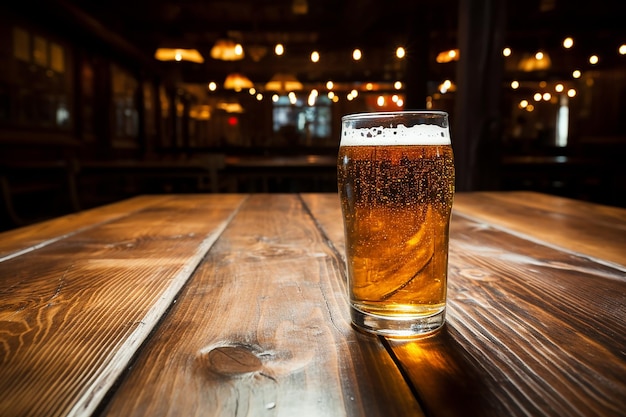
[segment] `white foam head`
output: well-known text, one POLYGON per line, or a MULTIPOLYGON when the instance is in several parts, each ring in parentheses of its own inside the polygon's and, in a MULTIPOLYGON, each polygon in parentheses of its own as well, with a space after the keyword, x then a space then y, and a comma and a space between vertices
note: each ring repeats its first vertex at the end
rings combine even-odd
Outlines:
POLYGON ((394 127, 377 127, 359 128, 343 127, 340 146, 378 146, 401 145, 451 145, 449 130, 447 127, 442 127, 435 125, 420 124, 409 127, 401 124, 394 127))

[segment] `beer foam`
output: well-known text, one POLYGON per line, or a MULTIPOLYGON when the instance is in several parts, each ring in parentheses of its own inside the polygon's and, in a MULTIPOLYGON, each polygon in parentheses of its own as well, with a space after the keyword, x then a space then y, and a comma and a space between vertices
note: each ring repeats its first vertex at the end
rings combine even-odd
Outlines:
POLYGON ((412 145, 450 145, 451 141, 448 128, 435 125, 428 125, 424 124, 407 127, 404 125, 400 124, 394 127, 349 128, 345 128, 342 133, 340 146, 367 146, 412 145))

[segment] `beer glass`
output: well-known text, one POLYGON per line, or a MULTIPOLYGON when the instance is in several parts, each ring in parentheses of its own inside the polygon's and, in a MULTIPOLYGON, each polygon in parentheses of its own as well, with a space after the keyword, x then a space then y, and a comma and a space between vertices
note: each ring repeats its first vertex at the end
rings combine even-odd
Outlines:
POLYGON ((449 224, 454 192, 454 163, 448 124, 448 113, 436 111, 402 111, 346 115, 342 119, 341 140, 338 157, 338 185, 345 231, 348 286, 352 322, 358 328, 380 335, 403 337, 424 335, 434 332, 444 324, 446 304, 449 224))

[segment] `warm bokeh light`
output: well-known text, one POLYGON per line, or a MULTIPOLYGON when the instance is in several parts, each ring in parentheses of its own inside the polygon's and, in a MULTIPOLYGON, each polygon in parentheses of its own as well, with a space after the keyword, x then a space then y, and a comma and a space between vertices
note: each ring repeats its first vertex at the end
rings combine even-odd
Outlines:
POLYGON ((563 84, 559 84, 561 83, 557 84, 556 83, 555 90, 556 92, 560 92, 559 93, 564 91, 564 87, 563 84))
POLYGON ((361 59, 362 58, 362 54, 361 50, 357 48, 358 49, 354 49, 352 54, 353 60, 357 61, 361 59))
POLYGON ((519 87, 519 82, 515 80, 511 82, 511 88, 514 89, 518 89, 519 87))
POLYGON ((158 48, 155 52, 154 56, 157 60, 164 61, 188 61, 198 63, 203 63, 204 59, 202 55, 195 49, 180 49, 162 48, 158 48))
POLYGON ((508 57, 512 54, 512 52, 511 48, 507 47, 505 47, 502 52, 503 56, 508 57))
POLYGON ((242 56, 244 52, 243 51, 243 46, 239 43, 235 45, 234 51, 236 56, 242 56))
POLYGON ((272 97, 272 101, 274 102, 278 102, 279 98, 278 94, 274 94, 272 97))
POLYGON ((621 55, 626 55, 626 44, 622 44, 619 48, 618 51, 621 55))
POLYGON ((377 98, 377 104, 379 107, 383 107, 385 104, 385 99, 382 95, 377 98))
POLYGON ((263 97, 263 94, 259 93, 256 95, 256 99, 259 101, 262 101, 263 97))
POLYGON ((535 111, 534 110, 534 105, 530 104, 528 104, 525 109, 529 112, 535 111))
POLYGON ((404 58, 406 54, 406 52, 404 48, 402 47, 398 47, 396 50, 396 57, 400 59, 404 58))
POLYGON ((248 90, 248 91, 250 95, 255 95, 256 93, 256 89, 253 87, 248 90))
POLYGON ((599 57, 596 55, 591 55, 589 58, 589 63, 593 65, 596 65, 599 61, 599 57))
POLYGON ((573 38, 569 37, 568 37, 563 40, 563 47, 567 49, 573 48, 574 42, 573 38))
POLYGON ((568 97, 572 98, 572 97, 576 96, 577 93, 575 89, 571 88, 573 89, 569 89, 567 93, 568 97))
POLYGON ((540 81, 539 86, 541 88, 546 88, 547 84, 547 82, 545 81, 540 81))
POLYGON ((280 43, 275 46, 275 54, 279 56, 283 55, 284 53, 284 46, 280 43))
POLYGON ((542 60, 544 57, 544 53, 542 51, 538 51, 537 53, 536 51, 535 58, 538 60, 542 60))
POLYGON ((397 81, 394 83, 394 87, 397 91, 398 90, 402 89, 403 85, 401 81, 397 81))
POLYGON ((439 87, 439 91, 443 94, 447 93, 449 91, 453 91, 453 85, 451 81, 449 80, 445 80, 439 87))
POLYGON ((320 57, 319 52, 315 51, 314 50, 311 54, 311 61, 315 63, 319 62, 320 57))
POLYGON ((313 89, 310 93, 307 100, 307 104, 312 107, 315 105, 316 100, 318 96, 318 91, 315 89, 313 89))
POLYGON ((539 100, 540 102, 542 98, 542 94, 540 93, 535 93, 533 97, 534 100, 538 102, 539 100))
POLYGON ((549 101, 551 98, 551 94, 549 92, 545 92, 542 97, 544 101, 549 101))
POLYGON ((373 84, 370 82, 369 81, 366 85, 366 90, 370 91, 373 90, 373 84))
POLYGON ((396 102, 396 104, 398 107, 402 107, 404 104, 404 103, 403 99, 399 98, 398 99, 396 102))
POLYGON ((217 87, 217 83, 213 81, 211 81, 208 85, 208 89, 211 91, 216 91, 217 87))
POLYGON ((572 73, 572 77, 576 79, 580 78, 582 74, 580 70, 574 70, 572 73))
POLYGON ((530 103, 526 100, 521 100, 519 104, 519 108, 523 109, 527 107, 529 104, 530 103))
POLYGON ((330 100, 331 98, 331 100, 335 98, 333 97, 336 97, 335 93, 333 91, 329 91, 327 95, 330 100))
POLYGON ((442 51, 437 55, 436 60, 437 63, 446 63, 454 61, 458 61, 460 56, 460 51, 457 49, 452 49, 450 50, 442 51))
POLYGON ((355 98, 358 96, 358 91, 356 89, 352 89, 354 90, 351 90, 350 94, 355 98))
POLYGON ((334 83, 332 81, 328 81, 326 84, 326 88, 329 90, 332 90, 334 86, 334 83))
POLYGON ((396 103, 397 102, 399 98, 398 95, 394 94, 391 98, 392 102, 396 103))

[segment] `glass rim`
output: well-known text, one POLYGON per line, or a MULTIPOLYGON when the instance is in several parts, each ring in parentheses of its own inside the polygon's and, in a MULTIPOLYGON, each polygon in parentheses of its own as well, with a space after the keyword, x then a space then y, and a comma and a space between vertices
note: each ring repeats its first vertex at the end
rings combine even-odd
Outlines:
POLYGON ((349 114, 342 116, 341 121, 354 120, 362 120, 382 118, 387 118, 403 117, 412 115, 421 116, 426 116, 430 115, 435 116, 449 116, 448 112, 439 110, 401 110, 397 111, 363 112, 349 114))

